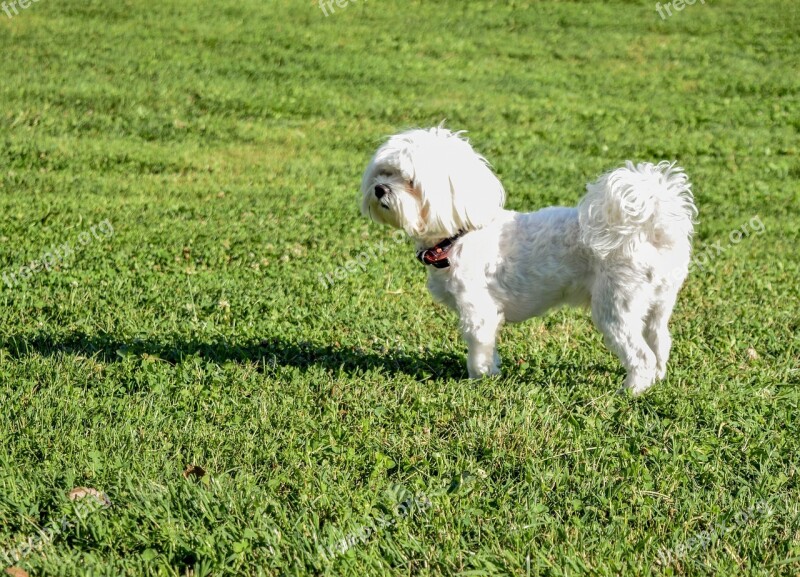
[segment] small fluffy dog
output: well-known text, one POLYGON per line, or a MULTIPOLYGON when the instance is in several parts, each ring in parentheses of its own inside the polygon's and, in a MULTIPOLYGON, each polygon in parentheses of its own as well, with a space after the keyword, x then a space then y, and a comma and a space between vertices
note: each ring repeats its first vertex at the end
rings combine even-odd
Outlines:
POLYGON ((519 322, 563 304, 590 306, 594 322, 627 371, 624 387, 638 395, 665 376, 671 344, 668 323, 679 290, 688 272, 695 207, 690 185, 684 171, 670 162, 627 164, 598 178, 576 208, 550 207, 529 214, 504 210, 505 190, 487 163, 460 133, 439 127, 410 130, 391 137, 379 148, 366 169, 361 186, 363 214, 378 222, 403 230, 416 242, 417 256, 428 268, 428 287, 434 298, 457 311, 468 348, 468 371, 471 378, 498 374, 500 361, 496 348, 497 332, 504 322, 519 322))

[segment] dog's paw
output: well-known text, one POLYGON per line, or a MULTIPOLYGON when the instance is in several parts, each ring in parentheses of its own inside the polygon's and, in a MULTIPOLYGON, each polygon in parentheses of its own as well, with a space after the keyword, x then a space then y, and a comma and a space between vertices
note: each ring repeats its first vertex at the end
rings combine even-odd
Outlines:
POLYGON ((633 397, 638 397, 642 395, 650 387, 646 387, 637 389, 631 388, 625 385, 621 386, 616 392, 621 395, 625 395, 629 394, 633 397))
POLYGON ((641 377, 637 378, 630 374, 626 379, 621 391, 627 390, 634 396, 638 396, 642 394, 654 384, 654 378, 643 378, 641 377))
POLYGON ((501 373, 500 367, 496 364, 491 365, 482 367, 468 367, 468 371, 470 379, 478 379, 489 376, 488 377, 500 375, 501 373))

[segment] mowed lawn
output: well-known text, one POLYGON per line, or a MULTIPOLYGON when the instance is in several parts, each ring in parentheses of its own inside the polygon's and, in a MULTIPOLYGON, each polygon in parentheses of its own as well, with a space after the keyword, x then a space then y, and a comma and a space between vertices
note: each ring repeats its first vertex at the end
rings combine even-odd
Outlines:
POLYGON ((652 1, 353 1, 322 10, 315 1, 41 0, 23 8, 18 0, 0 19, 0 564, 14 575, 440 575, 798 575, 800 571, 800 251, 800 7, 795 0, 705 0, 660 16, 652 1), (455 317, 432 303, 412 247, 358 214, 357 190, 369 156, 386 134, 445 121, 450 128, 468 130, 474 146, 493 163, 517 211, 578 202, 586 182, 626 160, 678 160, 692 179, 700 214, 695 243, 697 259, 671 322, 675 343, 668 379, 638 399, 616 392, 624 373, 582 310, 561 310, 502 331, 503 377, 470 382, 455 317), (77 486, 104 492, 110 502, 67 496, 77 486))

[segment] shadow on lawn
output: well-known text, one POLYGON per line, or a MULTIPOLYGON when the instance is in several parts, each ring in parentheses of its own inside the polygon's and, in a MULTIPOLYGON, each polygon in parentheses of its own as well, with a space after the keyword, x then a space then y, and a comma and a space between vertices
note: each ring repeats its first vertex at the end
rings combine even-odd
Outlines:
POLYGON ((95 335, 74 334, 59 338, 40 336, 35 337, 11 336, 3 339, 2 346, 15 359, 35 354, 53 356, 61 354, 93 357, 105 363, 120 362, 127 358, 148 355, 175 364, 196 357, 218 363, 231 362, 256 362, 260 369, 281 366, 293 366, 305 371, 314 366, 330 371, 342 370, 351 373, 377 369, 389 373, 403 373, 418 378, 466 378, 465 359, 450 353, 426 353, 412 354, 396 351, 381 352, 350 347, 317 344, 305 341, 292 342, 276 337, 266 339, 259 342, 234 343, 226 340, 210 343, 193 341, 167 343, 138 339, 124 342, 109 335, 95 335))

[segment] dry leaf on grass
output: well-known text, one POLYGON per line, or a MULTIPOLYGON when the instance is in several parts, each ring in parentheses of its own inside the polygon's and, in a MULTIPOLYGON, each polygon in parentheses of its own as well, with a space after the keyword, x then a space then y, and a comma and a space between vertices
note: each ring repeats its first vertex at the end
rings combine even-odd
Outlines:
POLYGON ((29 574, 23 569, 19 567, 13 566, 5 569, 5 574, 11 577, 29 577, 29 574))
POLYGON ((89 496, 93 498, 107 507, 111 505, 111 502, 108 496, 104 493, 96 489, 88 487, 76 487, 68 492, 68 497, 71 501, 75 501, 83 499, 89 496))
POLYGON ((202 478, 206 475, 206 471, 201 467, 193 464, 188 464, 183 472, 183 476, 187 479, 191 477, 198 479, 202 478))

